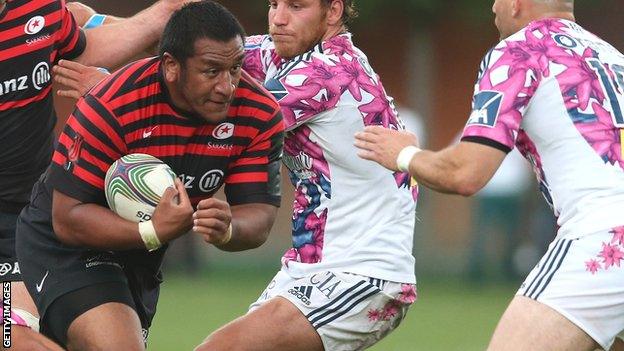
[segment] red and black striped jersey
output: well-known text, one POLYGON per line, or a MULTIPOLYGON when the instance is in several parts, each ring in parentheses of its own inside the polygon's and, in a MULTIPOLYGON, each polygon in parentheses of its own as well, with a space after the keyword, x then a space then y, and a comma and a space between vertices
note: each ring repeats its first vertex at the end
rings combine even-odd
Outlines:
POLYGON ((71 59, 80 55, 86 47, 85 37, 62 0, 9 0, 0 15, 0 211, 17 211, 27 203, 34 183, 49 164, 53 149, 53 129, 56 122, 52 98, 50 70, 51 66, 61 58, 71 59))
POLYGON ((78 102, 75 110, 68 120, 55 151, 47 180, 48 185, 83 202, 105 204, 103 189, 105 174, 110 165, 121 156, 132 153, 143 153, 152 155, 166 162, 184 183, 193 204, 211 196, 224 184, 229 204, 267 203, 279 206, 280 195, 274 183, 279 182, 279 165, 282 152, 284 128, 280 108, 274 97, 244 71, 226 119, 219 123, 212 123, 179 110, 172 104, 162 74, 160 57, 140 60, 126 66, 100 83, 78 102))

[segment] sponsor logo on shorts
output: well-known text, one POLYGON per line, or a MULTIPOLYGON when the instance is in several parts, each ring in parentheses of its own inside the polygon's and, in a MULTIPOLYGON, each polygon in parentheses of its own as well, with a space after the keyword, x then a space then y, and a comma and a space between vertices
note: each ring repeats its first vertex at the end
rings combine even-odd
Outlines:
POLYGON ((310 277, 310 283, 316 287, 320 292, 328 298, 331 298, 333 293, 336 289, 341 283, 342 281, 336 277, 334 273, 327 271, 328 272, 315 274, 310 277))
POLYGON ((97 267, 95 266, 105 265, 114 266, 120 268, 122 268, 120 264, 114 261, 113 262, 113 258, 106 254, 99 254, 94 256, 87 258, 85 265, 86 268, 97 267))
POLYGON ((3 288, 2 295, 2 305, 3 337, 3 347, 7 349, 11 347, 11 325, 12 327, 11 318, 11 283, 7 281, 2 283, 3 288))
POLYGON ((311 286, 303 286, 301 287, 294 287, 288 290, 288 294, 289 293, 294 296, 298 299, 302 301, 308 307, 311 303, 309 299, 310 299, 313 287, 311 286))
POLYGON ((12 275, 16 274, 20 274, 19 264, 16 262, 13 264, 5 262, 6 263, 0 263, 0 276, 4 276, 9 274, 12 275))

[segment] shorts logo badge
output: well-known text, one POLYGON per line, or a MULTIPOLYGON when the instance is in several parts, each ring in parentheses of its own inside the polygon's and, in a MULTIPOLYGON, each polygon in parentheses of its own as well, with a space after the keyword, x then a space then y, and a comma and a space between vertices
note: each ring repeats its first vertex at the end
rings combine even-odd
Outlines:
POLYGON ((39 294, 41 292, 43 287, 43 283, 44 283, 49 274, 49 271, 46 271, 46 273, 42 279, 40 283, 36 284, 36 289, 39 294))

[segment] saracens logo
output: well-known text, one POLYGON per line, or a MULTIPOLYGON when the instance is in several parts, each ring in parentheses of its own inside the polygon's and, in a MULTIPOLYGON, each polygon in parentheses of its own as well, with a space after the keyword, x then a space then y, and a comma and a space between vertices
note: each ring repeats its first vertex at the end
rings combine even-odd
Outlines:
POLYGON ((50 82, 51 78, 50 73, 49 66, 47 62, 40 62, 34 67, 32 74, 32 81, 33 85, 37 90, 41 90, 46 84, 50 82))
POLYGON ((27 22, 24 28, 24 30, 26 34, 33 35, 39 32, 44 28, 45 24, 45 18, 41 16, 34 16, 27 22))
POLYGON ((219 125, 214 129, 212 134, 214 138, 221 139, 226 139, 231 137, 234 133, 234 124, 228 122, 224 122, 219 125))

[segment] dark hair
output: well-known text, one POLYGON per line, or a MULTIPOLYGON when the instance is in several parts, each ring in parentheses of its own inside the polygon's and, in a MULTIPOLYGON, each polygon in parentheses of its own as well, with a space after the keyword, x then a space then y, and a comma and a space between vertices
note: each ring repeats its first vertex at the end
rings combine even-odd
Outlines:
MULTIPOLYGON (((358 12, 355 7, 355 3, 354 5, 355 0, 340 0, 343 2, 344 10, 341 18, 344 25, 350 22, 358 16, 358 12)), ((331 4, 333 0, 324 0, 327 5, 331 4)))
POLYGON ((194 44, 199 39, 206 38, 222 42, 227 42, 239 36, 244 41, 246 35, 244 29, 234 15, 223 6, 213 1, 207 0, 185 4, 182 8, 173 13, 166 25, 164 31, 160 44, 159 53, 161 56, 166 52, 170 54, 177 60, 183 64, 190 57, 194 56, 194 44))

